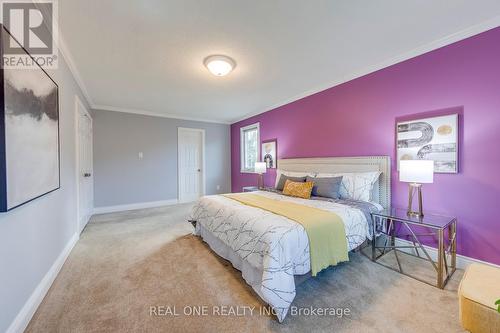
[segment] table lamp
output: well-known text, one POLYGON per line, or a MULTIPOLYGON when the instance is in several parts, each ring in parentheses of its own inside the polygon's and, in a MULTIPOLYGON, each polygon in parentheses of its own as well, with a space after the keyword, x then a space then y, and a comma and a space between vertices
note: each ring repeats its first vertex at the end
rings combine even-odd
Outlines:
POLYGON ((256 162, 255 165, 255 173, 259 174, 258 179, 258 188, 261 189, 263 188, 263 174, 267 172, 266 163, 264 162, 256 162))
POLYGON ((434 161, 428 160, 401 160, 400 165, 399 178, 401 182, 409 182, 409 194, 407 215, 414 217, 424 217, 422 201, 422 183, 433 183, 434 167, 434 161), (413 211, 412 205, 414 197, 417 191, 418 195, 418 211, 413 211))

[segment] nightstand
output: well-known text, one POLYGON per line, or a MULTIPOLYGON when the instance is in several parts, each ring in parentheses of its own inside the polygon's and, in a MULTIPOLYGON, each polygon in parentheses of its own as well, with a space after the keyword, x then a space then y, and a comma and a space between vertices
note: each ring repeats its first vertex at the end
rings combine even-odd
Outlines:
POLYGON ((242 188, 243 192, 250 192, 259 191, 259 188, 256 186, 247 186, 242 188))
POLYGON ((433 285, 427 281, 423 280, 404 271, 398 256, 398 251, 408 253, 408 250, 414 250, 418 258, 425 260, 432 265, 436 273, 436 287, 443 289, 449 279, 456 270, 456 255, 457 241, 456 237, 457 223, 457 219, 453 217, 449 217, 431 214, 426 214, 422 217, 416 217, 408 216, 406 209, 396 208, 380 211, 372 214, 372 239, 371 260, 377 262, 384 266, 421 281, 433 285), (433 260, 429 253, 429 250, 422 244, 423 239, 431 241, 437 241, 437 261, 433 260), (395 256, 398 269, 385 265, 378 260, 392 251, 395 256), (376 236, 383 241, 383 245, 377 244, 376 236))

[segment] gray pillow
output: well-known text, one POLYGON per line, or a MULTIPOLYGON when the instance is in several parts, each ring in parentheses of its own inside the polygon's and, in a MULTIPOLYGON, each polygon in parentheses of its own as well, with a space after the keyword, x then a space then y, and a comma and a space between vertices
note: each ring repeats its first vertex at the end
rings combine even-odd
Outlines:
POLYGON ((292 176, 281 175, 277 185, 276 188, 277 190, 282 191, 283 191, 286 180, 289 180, 295 182, 304 182, 306 178, 307 177, 290 177, 292 176))
POLYGON ((306 181, 310 181, 314 183, 313 189, 311 194, 314 196, 318 196, 336 199, 340 199, 340 186, 342 182, 342 176, 336 177, 329 177, 321 178, 311 177, 307 176, 306 181))

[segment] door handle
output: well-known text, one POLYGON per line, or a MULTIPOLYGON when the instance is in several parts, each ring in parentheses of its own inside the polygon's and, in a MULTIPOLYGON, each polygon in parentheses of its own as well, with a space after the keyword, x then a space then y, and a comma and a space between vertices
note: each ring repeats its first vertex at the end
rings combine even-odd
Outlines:
POLYGON ((87 177, 91 177, 91 173, 84 173, 84 175, 82 176, 87 177))
POLYGON ((197 169, 197 172, 201 172, 201 169, 197 169))

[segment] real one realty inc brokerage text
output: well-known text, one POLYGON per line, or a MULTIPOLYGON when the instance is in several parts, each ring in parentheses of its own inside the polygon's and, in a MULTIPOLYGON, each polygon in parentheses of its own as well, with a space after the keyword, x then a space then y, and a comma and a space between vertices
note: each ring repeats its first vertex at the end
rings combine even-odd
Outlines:
MULTIPOLYGON (((202 305, 178 307, 174 306, 161 305, 157 306, 149 306, 149 316, 230 316, 275 315, 277 314, 274 309, 268 306, 262 306, 258 307, 252 306, 225 306, 227 305, 214 306, 202 305)), ((304 307, 290 306, 289 315, 294 316, 334 316, 340 318, 346 316, 350 316, 350 308, 320 307, 304 307)))

